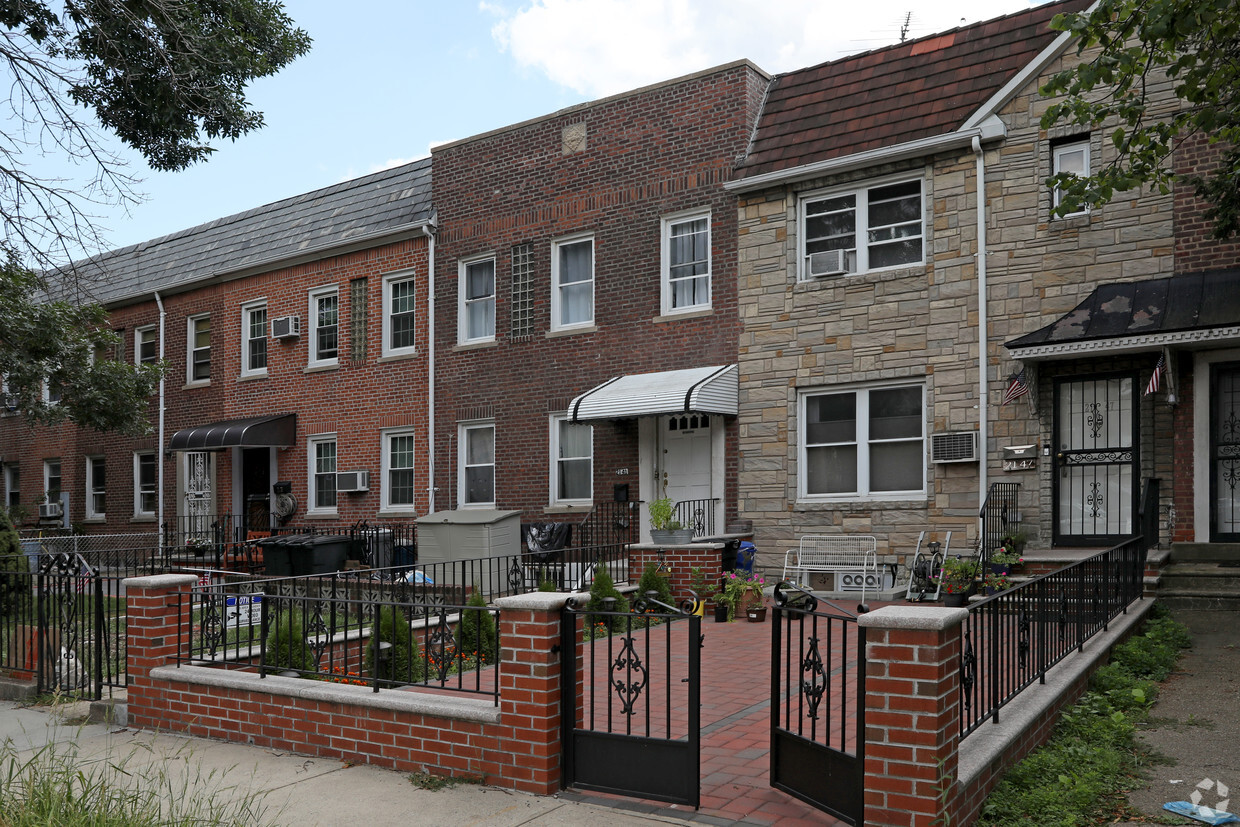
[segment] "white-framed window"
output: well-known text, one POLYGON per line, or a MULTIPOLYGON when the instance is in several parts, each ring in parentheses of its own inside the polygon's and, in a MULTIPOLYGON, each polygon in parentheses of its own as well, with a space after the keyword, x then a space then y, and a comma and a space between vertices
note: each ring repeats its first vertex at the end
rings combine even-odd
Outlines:
POLYGON ((11 393, 6 376, 0 376, 0 413, 7 414, 17 413, 18 405, 18 400, 16 394, 11 393))
POLYGON ((493 422, 477 422, 459 424, 458 474, 459 500, 462 507, 471 506, 493 506, 495 502, 495 427, 493 422))
MULTIPOLYGON (((1069 173, 1082 177, 1090 175, 1090 153, 1089 142, 1087 138, 1057 144, 1052 147, 1052 173, 1056 175, 1060 173, 1069 173)), ((1059 207, 1061 200, 1061 191, 1057 186, 1053 192, 1053 207, 1059 207)), ((1089 211, 1087 205, 1082 205, 1078 210, 1063 217, 1085 214, 1089 211)))
POLYGON ((265 299, 243 304, 241 310, 242 350, 241 376, 266 376, 268 367, 268 311, 265 299))
POLYGON ((43 465, 44 490, 47 502, 59 502, 62 485, 62 468, 60 458, 45 459, 43 465))
POLYGON ((106 467, 104 458, 87 456, 86 461, 86 501, 85 514, 87 519, 104 519, 106 515, 106 467))
POLYGON ((134 329, 134 362, 139 365, 157 363, 159 358, 158 347, 158 331, 155 325, 141 326, 134 329))
POLYGON ((133 472, 134 476, 134 517, 155 517, 157 509, 157 483, 158 473, 156 452, 150 451, 134 452, 133 472))
POLYGON ((550 418, 550 454, 553 463, 550 470, 551 486, 551 500, 552 504, 571 505, 591 504, 593 500, 593 480, 592 451, 593 429, 589 424, 571 422, 566 415, 558 414, 550 418))
POLYGON ((312 513, 335 513, 337 506, 336 475, 337 471, 337 442, 334 434, 312 436, 308 440, 309 475, 308 484, 309 498, 308 511, 312 513))
POLYGON ((711 215, 709 211, 699 211, 694 213, 667 217, 662 220, 661 272, 662 298, 661 311, 664 315, 708 308, 711 304, 711 215))
POLYGON ((42 399, 45 404, 50 405, 58 405, 62 400, 62 389, 60 383, 49 379, 45 379, 42 384, 42 399))
POLYGON ((20 467, 15 463, 7 463, 4 467, 5 503, 8 508, 12 508, 20 506, 20 467))
POLYGON ((309 366, 315 367, 338 365, 339 326, 339 301, 338 290, 334 285, 310 291, 309 298, 310 338, 309 359, 309 366))
POLYGON ((459 295, 458 342, 465 343, 491 341, 495 339, 495 256, 487 256, 459 262, 459 295))
POLYGON ((385 510, 397 511, 414 509, 415 503, 415 463, 416 435, 414 429, 394 429, 382 431, 382 487, 381 507, 385 510))
POLYGON ((885 182, 804 196, 800 200, 800 279, 805 280, 826 276, 916 265, 924 262, 924 214, 922 179, 885 182))
POLYGON ((211 322, 209 313, 187 317, 187 345, 186 384, 202 384, 209 383, 211 376, 211 322))
POLYGON ((382 356, 388 356, 412 354, 416 352, 415 326, 416 318, 416 281, 413 272, 403 272, 386 275, 383 279, 383 339, 382 356))
POLYGON ((552 331, 594 325, 594 241, 592 236, 586 235, 557 240, 552 243, 552 293, 551 297, 552 331))
POLYGON ((802 391, 799 395, 798 475, 799 498, 806 501, 840 499, 914 499, 926 495, 925 409, 924 388, 920 383, 888 386, 802 391))

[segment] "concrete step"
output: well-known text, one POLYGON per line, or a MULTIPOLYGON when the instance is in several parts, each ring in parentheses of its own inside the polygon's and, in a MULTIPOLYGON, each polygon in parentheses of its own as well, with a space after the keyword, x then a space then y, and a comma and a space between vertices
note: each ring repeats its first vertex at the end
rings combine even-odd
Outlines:
POLYGON ((1213 543, 1177 542, 1171 544, 1171 559, 1172 563, 1189 562, 1217 562, 1240 561, 1240 543, 1213 543))
POLYGON ((1230 591, 1240 595, 1240 567, 1226 567, 1211 563, 1172 563, 1161 572, 1160 591, 1185 593, 1201 590, 1225 592, 1230 591))

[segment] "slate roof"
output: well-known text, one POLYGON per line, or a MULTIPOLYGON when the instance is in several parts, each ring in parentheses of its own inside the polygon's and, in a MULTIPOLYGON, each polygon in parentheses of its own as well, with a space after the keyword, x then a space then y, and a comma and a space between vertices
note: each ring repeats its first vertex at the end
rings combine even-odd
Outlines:
POLYGON ((1031 346, 1224 327, 1240 325, 1240 268, 1177 275, 1134 282, 1104 284, 1097 287, 1076 308, 1050 324, 1034 332, 1005 343, 1005 348, 1014 349, 1031 346))
POLYGON ((82 286, 94 300, 106 305, 148 295, 156 289, 170 294, 201 281, 243 271, 252 271, 319 251, 327 251, 412 224, 431 220, 431 158, 424 159, 299 195, 135 245, 111 251, 75 265, 82 286))
POLYGON ((1085 9, 1091 0, 1069 0, 1035 7, 1025 11, 781 75, 772 80, 750 150, 738 170, 738 179, 774 172, 953 132, 1059 35, 1047 27, 1054 14, 1085 9))

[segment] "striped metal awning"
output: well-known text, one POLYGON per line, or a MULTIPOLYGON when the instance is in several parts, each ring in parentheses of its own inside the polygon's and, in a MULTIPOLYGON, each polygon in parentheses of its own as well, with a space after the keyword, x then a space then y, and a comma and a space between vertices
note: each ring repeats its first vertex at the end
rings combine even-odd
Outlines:
POLYGON ((576 397, 569 406, 569 416, 574 421, 607 420, 687 413, 736 415, 738 411, 738 368, 735 364, 617 376, 576 397))
POLYGON ((206 451, 237 447, 288 447, 294 445, 296 429, 296 414, 282 414, 222 421, 179 430, 173 434, 169 443, 169 451, 206 451))

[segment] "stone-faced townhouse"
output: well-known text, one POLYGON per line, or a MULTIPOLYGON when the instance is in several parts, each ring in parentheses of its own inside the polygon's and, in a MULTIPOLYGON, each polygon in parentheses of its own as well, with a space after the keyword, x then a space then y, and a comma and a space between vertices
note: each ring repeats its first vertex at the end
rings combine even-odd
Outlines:
POLYGON ((47 492, 66 494, 69 520, 97 532, 151 531, 158 520, 191 519, 191 526, 228 514, 256 529, 269 526, 275 509, 288 509, 273 493, 275 482, 289 482, 297 504, 294 520, 408 519, 427 510, 428 277, 433 228, 430 201, 430 163, 428 159, 280 201, 101 256, 80 267, 85 286, 106 309, 124 344, 113 357, 143 361, 164 357, 168 365, 160 396, 151 400, 151 435, 139 439, 82 431, 73 426, 37 427, 13 415, 0 418, 0 446, 7 504, 23 506, 34 517, 47 492), (353 478, 352 492, 338 489, 337 472, 367 471, 368 486, 353 478))
POLYGON ((722 188, 749 140, 768 77, 749 62, 738 62, 571 108, 433 149, 434 200, 439 226, 435 257, 436 374, 441 378, 435 390, 437 509, 514 508, 531 517, 574 523, 596 503, 670 498, 700 504, 706 524, 719 532, 736 513, 737 385, 736 198, 722 188))

